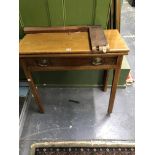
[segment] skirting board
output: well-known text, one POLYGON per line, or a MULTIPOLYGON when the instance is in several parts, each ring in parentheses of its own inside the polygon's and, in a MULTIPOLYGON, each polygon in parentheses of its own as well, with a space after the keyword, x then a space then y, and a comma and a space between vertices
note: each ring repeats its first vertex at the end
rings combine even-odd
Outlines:
MULTIPOLYGON (((61 86, 54 84, 37 84, 37 87, 41 87, 41 88, 45 87, 52 88, 101 88, 104 86, 102 85, 85 85, 81 84, 83 85, 78 84, 70 85, 61 85, 61 86)), ((126 88, 127 85, 125 84, 123 85, 117 85, 118 88, 126 88)), ((111 85, 106 86, 109 88, 111 88, 111 85)))

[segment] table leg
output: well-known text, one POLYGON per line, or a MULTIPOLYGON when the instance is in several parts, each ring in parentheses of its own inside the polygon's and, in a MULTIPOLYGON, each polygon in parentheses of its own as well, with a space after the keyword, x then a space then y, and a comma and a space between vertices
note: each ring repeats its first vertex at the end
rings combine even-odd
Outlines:
POLYGON ((114 69, 113 80, 111 90, 109 102, 108 110, 108 114, 112 113, 113 108, 114 104, 115 97, 116 93, 117 86, 119 79, 121 68, 121 67, 123 56, 119 56, 117 62, 117 67, 118 68, 114 69))
POLYGON ((108 78, 109 74, 109 70, 104 70, 103 81, 103 91, 107 91, 108 78))
POLYGON ((44 113, 44 108, 42 104, 41 103, 39 94, 37 89, 32 78, 31 72, 28 70, 26 64, 24 60, 21 60, 20 63, 21 63, 26 77, 30 88, 33 95, 35 99, 35 101, 38 106, 41 113, 44 113))

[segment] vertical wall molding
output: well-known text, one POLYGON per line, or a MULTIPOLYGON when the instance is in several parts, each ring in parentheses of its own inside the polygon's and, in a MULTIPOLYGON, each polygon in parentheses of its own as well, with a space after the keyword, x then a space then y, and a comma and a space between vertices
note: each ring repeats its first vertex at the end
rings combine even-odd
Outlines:
POLYGON ((45 0, 45 5, 47 13, 48 23, 49 21, 49 26, 53 25, 52 24, 52 21, 50 13, 48 0, 45 0))
POLYGON ((109 5, 109 11, 107 17, 108 15, 106 25, 106 30, 108 28, 108 24, 111 19, 111 12, 112 14, 111 9, 113 2, 113 0, 110 0, 109 5))
POLYGON ((19 21, 22 28, 24 28, 24 23, 22 19, 22 17, 20 11, 19 12, 19 21))
POLYGON ((92 21, 92 25, 95 25, 96 12, 96 10, 97 0, 93 0, 93 6, 94 10, 93 8, 92 21))
POLYGON ((120 23, 121 9, 121 0, 116 0, 116 30, 117 28, 119 32, 120 30, 120 23))
POLYGON ((110 15, 109 24, 109 28, 114 29, 118 29, 120 32, 120 26, 121 12, 121 0, 112 0, 111 6, 110 9, 110 15))

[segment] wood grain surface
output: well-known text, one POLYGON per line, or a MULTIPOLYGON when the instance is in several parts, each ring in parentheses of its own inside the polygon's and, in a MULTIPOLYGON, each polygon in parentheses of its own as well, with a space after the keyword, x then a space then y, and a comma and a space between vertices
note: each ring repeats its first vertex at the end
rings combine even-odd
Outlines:
MULTIPOLYGON (((22 54, 37 54, 42 53, 40 54, 46 53, 44 54, 51 53, 84 53, 82 54, 90 53, 91 51, 90 45, 88 32, 77 32, 65 33, 67 32, 60 33, 56 32, 54 33, 42 33, 30 34, 26 34, 24 38, 20 41, 19 48, 19 53, 22 54)), ((109 53, 114 53, 121 52, 126 53, 130 50, 129 49, 117 30, 104 30, 104 33, 107 39, 110 49, 108 52, 109 53)))

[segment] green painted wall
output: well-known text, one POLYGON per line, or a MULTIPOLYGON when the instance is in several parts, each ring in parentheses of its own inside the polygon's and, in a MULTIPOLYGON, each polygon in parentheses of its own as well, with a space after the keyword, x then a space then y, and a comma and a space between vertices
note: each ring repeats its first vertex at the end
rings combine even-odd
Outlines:
MULTIPOLYGON (((22 28, 26 26, 58 26, 79 25, 102 25, 103 28, 107 28, 107 25, 109 17, 109 12, 110 0, 19 0, 20 18, 20 37, 21 39, 24 35, 22 28)), ((40 72, 34 74, 35 80, 36 83, 41 84, 45 83, 54 85, 77 86, 87 86, 102 85, 103 81, 102 76, 104 71, 67 71, 63 72, 46 72, 42 73, 40 72)), ((123 77, 125 77, 128 71, 122 70, 120 84, 123 85, 124 81, 123 77)), ((20 80, 26 79, 21 68, 19 69, 20 75, 20 80)), ((112 72, 108 82, 111 83, 112 72)))
POLYGON ((63 5, 63 1, 61 0, 47 0, 46 6, 48 11, 49 17, 48 16, 50 23, 49 25, 52 26, 60 26, 64 25, 64 20, 63 11, 64 13, 63 5))
POLYGON ((50 24, 48 9, 47 5, 47 1, 45 0, 19 0, 19 8, 21 17, 20 20, 22 20, 23 26, 49 26, 50 24))
POLYGON ((95 7, 94 9, 95 1, 93 0, 83 0, 85 1, 79 0, 66 0, 65 3, 65 22, 66 20, 65 24, 68 25, 92 25, 94 24, 93 20, 94 22, 94 17, 95 7))
POLYGON ((95 16, 95 20, 94 24, 97 25, 101 25, 104 27, 102 28, 107 28, 109 16, 109 12, 111 1, 112 0, 98 0, 96 1, 95 16))
POLYGON ((19 0, 20 20, 22 20, 23 26, 49 26, 78 25, 93 25, 95 24, 102 25, 105 29, 107 25, 110 1, 112 0, 19 0))

